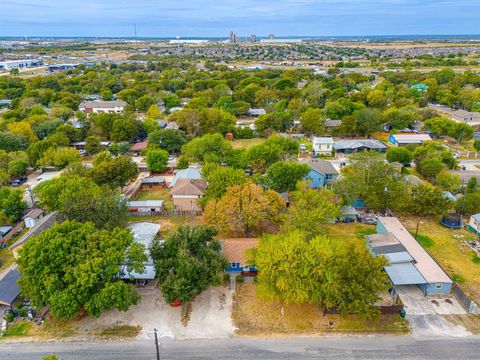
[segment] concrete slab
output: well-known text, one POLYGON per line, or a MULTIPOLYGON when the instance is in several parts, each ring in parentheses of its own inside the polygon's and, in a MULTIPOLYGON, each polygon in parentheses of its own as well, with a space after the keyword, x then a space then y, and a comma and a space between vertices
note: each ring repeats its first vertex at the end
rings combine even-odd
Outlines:
POLYGON ((447 295, 425 296, 421 289, 417 286, 413 285, 409 285, 405 286, 400 286, 396 287, 396 290, 401 299, 404 304, 407 315, 436 315, 459 314, 466 314, 467 312, 460 302, 452 295, 447 295))

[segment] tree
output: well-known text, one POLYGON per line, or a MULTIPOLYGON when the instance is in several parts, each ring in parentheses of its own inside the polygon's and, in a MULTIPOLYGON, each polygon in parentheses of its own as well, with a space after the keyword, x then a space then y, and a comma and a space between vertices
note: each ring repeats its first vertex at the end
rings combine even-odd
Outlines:
POLYGON ((184 144, 186 144, 188 141, 183 131, 174 129, 160 129, 153 132, 148 135, 148 144, 149 148, 160 148, 164 149, 170 153, 179 152, 184 144))
POLYGON ((228 187, 235 185, 241 185, 247 182, 247 179, 244 171, 240 169, 235 169, 228 167, 221 166, 217 164, 206 164, 202 169, 202 174, 208 184, 204 197, 201 199, 201 203, 205 206, 210 200, 222 198, 228 187))
POLYGON ((100 187, 91 180, 75 175, 66 174, 36 186, 35 191, 40 196, 40 204, 47 207, 51 211, 58 211, 63 214, 69 219, 81 222, 93 222, 97 228, 113 229, 118 226, 125 226, 127 222, 126 211, 126 202, 122 196, 117 192, 108 187, 100 187))
POLYGON ((85 139, 85 149, 87 153, 87 154, 92 155, 99 153, 102 149, 100 138, 95 136, 90 136, 85 139))
POLYGON ((165 242, 153 241, 150 251, 154 263, 162 292, 168 303, 177 300, 181 301, 184 306, 195 297, 212 285, 219 285, 222 279, 221 275, 227 264, 221 252, 221 244, 213 237, 217 234, 215 228, 202 226, 194 227, 183 226, 171 234, 165 242))
POLYGON ((152 150, 148 150, 146 154, 146 161, 149 172, 161 173, 166 170, 168 162, 169 155, 167 151, 159 149, 152 150))
POLYGON ((325 125, 325 120, 323 116, 322 110, 314 108, 309 108, 301 115, 300 123, 304 132, 308 135, 314 134, 319 135, 324 134, 326 130, 325 125))
POLYGON ((423 184, 413 187, 412 189, 409 208, 410 212, 417 216, 417 222, 415 236, 417 238, 420 220, 421 217, 436 215, 440 215, 449 210, 452 206, 451 201, 445 197, 442 190, 428 184, 423 184))
POLYGON ((235 128, 236 120, 235 116, 223 110, 219 109, 206 108, 201 110, 200 125, 200 134, 217 133, 226 134, 227 132, 231 132, 235 128))
POLYGON ((147 113, 146 111, 146 116, 147 118, 156 119, 161 119, 162 117, 162 112, 157 104, 152 104, 148 109, 147 113))
POLYGON ((335 241, 319 235, 308 242, 300 231, 293 231, 286 234, 272 235, 265 235, 250 255, 255 265, 261 270, 257 277, 257 292, 261 298, 277 299, 286 303, 308 303, 317 304, 325 308, 335 308, 344 314, 356 313, 363 318, 372 318, 378 315, 380 311, 372 305, 379 299, 379 295, 387 289, 387 277, 382 270, 387 263, 384 257, 372 257, 363 246, 357 246, 351 242, 345 241, 335 241))
POLYGON ((0 222, 5 221, 8 223, 12 224, 14 223, 23 216, 23 213, 27 206, 23 198, 23 194, 21 190, 11 190, 5 187, 0 189, 0 222))
POLYGON ((109 152, 105 151, 96 155, 93 161, 93 168, 89 169, 87 173, 90 178, 98 185, 108 185, 113 188, 121 188, 128 182, 137 178, 139 172, 138 169, 138 165, 134 162, 130 156, 125 155, 121 155, 114 157, 111 156, 109 152))
POLYGON ((38 162, 42 167, 54 166, 60 168, 65 168, 67 165, 81 161, 81 157, 80 153, 76 149, 68 147, 61 147, 57 148, 51 147, 44 152, 42 156, 38 162))
POLYGON ((0 149, 8 152, 15 151, 23 150, 27 149, 28 145, 28 141, 26 137, 22 135, 5 132, 0 132, 0 149))
POLYGON ((475 140, 474 143, 474 147, 477 152, 480 152, 480 140, 475 140))
POLYGON ((334 223, 340 215, 340 206, 339 201, 334 192, 328 189, 313 189, 308 187, 307 183, 303 182, 299 189, 291 193, 291 203, 286 214, 285 219, 284 228, 287 232, 293 229, 299 229, 309 239, 325 232, 325 225, 334 223))
POLYGON ((202 163, 207 162, 215 162, 219 163, 232 153, 233 150, 231 144, 219 134, 207 134, 201 137, 195 138, 182 147, 182 156, 192 162, 198 162, 202 163))
POLYGON ((418 166, 418 171, 426 177, 430 179, 435 179, 439 173, 443 170, 444 166, 444 165, 441 160, 440 160, 436 158, 428 158, 426 159, 421 161, 418 166))
POLYGON ((110 231, 96 229, 93 223, 82 223, 66 221, 44 231, 37 237, 31 238, 19 251, 20 256, 17 260, 22 277, 18 280, 22 293, 38 308, 49 305, 52 315, 58 319, 71 319, 84 309, 89 315, 98 316, 103 310, 114 309, 125 311, 132 305, 138 303, 140 298, 133 286, 122 281, 115 281, 115 277, 120 271, 123 264, 127 266, 128 271, 144 272, 143 267, 147 259, 144 246, 133 241, 133 237, 129 230, 116 228, 110 231))
POLYGON ((257 185, 251 183, 247 183, 243 185, 237 185, 229 187, 223 196, 218 200, 213 200, 208 203, 205 209, 204 218, 205 223, 217 227, 222 234, 229 234, 242 233, 247 237, 251 237, 254 232, 261 229, 267 223, 275 223, 278 221, 276 218, 280 211, 285 209, 285 202, 279 194, 274 191, 270 190, 265 191, 257 185))
POLYGON ((263 178, 261 178, 261 182, 265 187, 276 191, 280 193, 295 190, 298 181, 304 178, 309 172, 311 170, 308 164, 292 162, 281 162, 281 161, 273 164, 268 168, 263 178))
POLYGON ((400 163, 405 166, 409 166, 413 159, 413 155, 407 148, 401 147, 392 147, 387 150, 386 157, 386 159, 391 163, 396 162, 400 163))
POLYGON ((380 129, 381 119, 381 115, 378 110, 366 108, 355 111, 352 115, 355 123, 355 132, 360 135, 365 136, 377 131, 380 129))
POLYGON ((473 138, 473 135, 474 131, 473 127, 465 123, 455 123, 455 124, 452 128, 451 132, 449 135, 456 139, 457 142, 460 143, 464 142, 465 140, 469 140, 473 138))

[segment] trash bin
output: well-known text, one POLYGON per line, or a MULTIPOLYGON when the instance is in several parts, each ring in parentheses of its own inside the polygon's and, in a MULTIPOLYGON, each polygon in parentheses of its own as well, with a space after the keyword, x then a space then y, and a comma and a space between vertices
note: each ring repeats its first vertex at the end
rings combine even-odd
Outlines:
POLYGON ((405 309, 401 309, 399 313, 400 313, 401 318, 405 318, 406 317, 406 313, 405 309))

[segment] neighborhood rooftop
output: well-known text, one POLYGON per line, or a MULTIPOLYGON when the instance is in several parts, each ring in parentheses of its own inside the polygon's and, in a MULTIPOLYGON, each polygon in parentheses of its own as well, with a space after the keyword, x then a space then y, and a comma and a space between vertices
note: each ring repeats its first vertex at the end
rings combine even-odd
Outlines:
POLYGON ((385 149, 388 147, 380 141, 375 139, 356 139, 354 140, 342 140, 335 142, 334 147, 337 150, 352 149, 356 149, 364 147, 366 148, 375 149, 385 149))
POLYGON ((247 263, 245 254, 246 250, 254 248, 258 245, 259 239, 257 238, 228 238, 223 240, 222 241, 222 245, 224 254, 229 262, 234 263, 238 263, 244 265, 247 263))
POLYGON ((332 163, 326 160, 312 159, 308 159, 307 163, 312 169, 322 174, 338 174, 338 172, 332 164, 332 163))
POLYGON ((163 207, 163 201, 161 200, 144 200, 140 201, 129 201, 128 205, 130 206, 128 207, 163 207))

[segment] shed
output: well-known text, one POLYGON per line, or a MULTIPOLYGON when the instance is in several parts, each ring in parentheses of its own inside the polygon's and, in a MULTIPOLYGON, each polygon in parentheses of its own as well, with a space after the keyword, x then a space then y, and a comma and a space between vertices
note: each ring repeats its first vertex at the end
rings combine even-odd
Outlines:
POLYGON ((12 227, 10 226, 0 226, 0 239, 1 239, 6 235, 12 230, 12 227))
POLYGON ((143 201, 129 201, 128 203, 127 210, 130 212, 151 213, 163 211, 164 207, 163 206, 163 201, 161 200, 145 200, 143 201))
POLYGON ((342 206, 340 209, 341 213, 339 217, 339 221, 345 222, 347 223, 351 222, 355 222, 357 221, 358 213, 356 209, 352 206, 346 205, 347 206, 342 206))
POLYGON ((30 228, 34 226, 43 216, 44 212, 43 209, 39 208, 35 208, 31 210, 23 217, 23 218, 25 225, 26 228, 30 228))
POLYGON ((141 180, 141 185, 143 190, 161 189, 166 187, 166 181, 164 177, 158 176, 151 176, 153 177, 148 177, 141 180))
POLYGON ((142 151, 146 149, 148 145, 148 141, 146 140, 144 141, 138 142, 133 145, 130 150, 130 154, 131 152, 133 155, 138 156, 141 152, 142 151))

